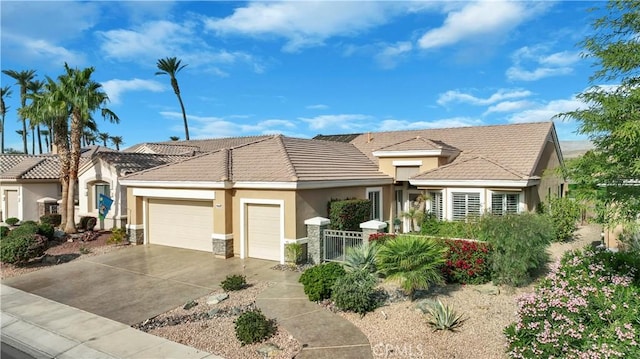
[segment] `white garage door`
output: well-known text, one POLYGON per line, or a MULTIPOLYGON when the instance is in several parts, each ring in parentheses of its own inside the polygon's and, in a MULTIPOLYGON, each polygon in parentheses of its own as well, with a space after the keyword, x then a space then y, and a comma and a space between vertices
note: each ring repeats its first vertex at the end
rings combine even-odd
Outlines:
POLYGON ((151 198, 148 201, 148 237, 149 243, 211 252, 213 251, 212 244, 211 235, 213 231, 213 210, 212 201, 196 201, 161 199, 151 198))
POLYGON ((247 204, 247 245, 248 251, 247 256, 250 257, 271 260, 280 261, 281 246, 280 241, 281 236, 280 231, 280 207, 277 205, 253 204, 247 204))

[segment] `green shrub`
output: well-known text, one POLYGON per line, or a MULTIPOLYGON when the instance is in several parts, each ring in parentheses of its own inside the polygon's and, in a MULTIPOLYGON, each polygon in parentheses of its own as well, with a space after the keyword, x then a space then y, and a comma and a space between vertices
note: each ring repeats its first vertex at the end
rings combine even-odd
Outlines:
POLYGON ((495 284, 504 284, 512 286, 520 286, 528 284, 531 280, 534 273, 544 267, 549 258, 546 249, 554 237, 553 225, 547 216, 529 213, 500 216, 484 215, 480 223, 481 227, 479 239, 489 242, 491 246, 491 261, 492 265, 491 278, 495 284))
POLYGON ((10 228, 6 226, 0 226, 0 239, 7 237, 10 231, 10 228))
POLYGON ((267 319, 258 309, 241 314, 235 322, 235 330, 236 336, 243 346, 249 344, 261 342, 271 337, 276 331, 275 321, 267 319))
POLYGON ((590 248, 583 251, 566 252, 561 260, 539 284, 533 294, 527 294, 518 298, 518 310, 516 322, 510 325, 504 330, 508 343, 508 357, 516 358, 640 358, 640 320, 640 284, 637 277, 638 271, 639 257, 630 253, 595 252, 590 248))
POLYGON ((223 290, 228 291, 235 291, 243 289, 247 286, 246 277, 242 275, 228 275, 220 284, 223 290))
POLYGON ((3 237, 0 241, 0 261, 7 263, 23 263, 33 258, 41 256, 45 253, 47 242, 47 238, 37 233, 38 227, 32 224, 27 224, 19 227, 11 231, 7 237, 3 237))
POLYGON ((376 279, 370 272, 363 270, 348 272, 345 276, 337 279, 334 285, 331 298, 335 303, 338 308, 344 311, 352 311, 360 314, 364 314, 375 309, 376 305, 376 301, 374 297, 374 291, 376 283, 376 279))
POLYGON ((298 243, 285 243, 285 262, 293 264, 299 264, 303 262, 303 248, 302 244, 298 243))
POLYGON ((310 301, 318 301, 330 298, 332 293, 332 288, 338 278, 342 277, 347 273, 341 265, 335 262, 331 262, 318 265, 305 270, 300 277, 299 282, 303 284, 305 293, 308 297, 310 301))
POLYGON ((363 244, 353 247, 347 248, 345 255, 345 259, 344 266, 347 271, 366 271, 372 273, 377 272, 375 261, 376 261, 376 257, 379 247, 378 243, 374 242, 370 242, 367 244, 363 244))
POLYGON ((59 214, 48 214, 40 217, 40 222, 50 224, 54 227, 60 226, 61 222, 61 215, 59 214))
POLYGON ((54 227, 50 224, 46 223, 42 223, 38 225, 37 233, 44 236, 49 240, 52 240, 54 236, 54 231, 55 231, 54 227))
POLYGON ((461 221, 441 221, 434 217, 435 216, 428 215, 421 225, 421 234, 431 236, 443 238, 477 239, 479 233, 480 227, 477 220, 461 221))
POLYGON ((559 198, 555 197, 550 199, 548 212, 546 213, 552 221, 555 232, 555 236, 554 240, 560 242, 573 239, 576 228, 576 225, 581 216, 582 208, 580 204, 573 199, 566 197, 559 198))
POLYGON ((19 219, 15 217, 10 217, 5 220, 5 223, 11 226, 15 226, 19 221, 19 219))
POLYGON ((622 249, 630 252, 634 252, 640 255, 640 224, 636 223, 629 223, 624 225, 622 233, 619 236, 618 240, 622 245, 622 249))
POLYGON ((445 262, 445 254, 448 248, 434 239, 400 235, 394 239, 386 242, 380 249, 377 256, 377 265, 379 272, 385 276, 388 280, 397 281, 407 294, 413 295, 416 289, 427 289, 433 284, 444 284, 440 268, 445 262))
POLYGON ((490 245, 484 242, 446 239, 444 242, 449 249, 446 255, 446 261, 442 268, 443 275, 447 283, 476 284, 488 283, 491 279, 491 256, 490 245))
POLYGON ((126 230, 123 228, 119 227, 115 227, 111 230, 111 234, 107 241, 107 243, 112 244, 120 244, 125 240, 126 236, 126 230))
POLYGON ((360 231, 359 224, 369 220, 371 213, 371 203, 369 200, 361 199, 350 199, 348 200, 332 200, 329 204, 329 218, 331 222, 331 228, 339 230, 356 231, 360 231))
POLYGON ((447 304, 443 304, 440 300, 438 300, 427 307, 428 317, 428 324, 434 328, 433 331, 444 330, 454 331, 457 328, 462 325, 465 320, 462 314, 457 314, 453 307, 447 304))

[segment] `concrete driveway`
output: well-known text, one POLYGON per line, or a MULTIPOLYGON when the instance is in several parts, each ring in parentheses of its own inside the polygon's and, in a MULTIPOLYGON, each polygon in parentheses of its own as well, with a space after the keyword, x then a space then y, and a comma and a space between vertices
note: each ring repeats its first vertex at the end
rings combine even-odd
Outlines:
POLYGON ((294 273, 271 270, 275 262, 253 259, 215 259, 211 253, 162 246, 146 245, 126 249, 75 261, 4 280, 3 284, 65 304, 129 325, 135 324, 181 305, 188 301, 205 295, 219 288, 219 283, 229 274, 245 274, 248 280, 266 280, 278 282, 292 280, 294 273))

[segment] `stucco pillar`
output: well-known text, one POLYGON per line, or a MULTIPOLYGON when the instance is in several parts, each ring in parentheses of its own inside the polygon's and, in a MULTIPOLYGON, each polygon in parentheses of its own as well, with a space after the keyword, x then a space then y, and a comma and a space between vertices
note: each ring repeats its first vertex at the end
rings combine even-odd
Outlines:
POLYGON ((322 255, 324 248, 324 230, 330 225, 330 220, 322 217, 313 217, 315 218, 307 219, 304 223, 307 228, 307 252, 309 261, 314 264, 319 264, 322 260, 322 255))
POLYGON ((384 233, 388 223, 375 220, 371 220, 360 224, 360 228, 362 229, 363 235, 363 242, 368 244, 369 240, 369 235, 377 233, 384 233))

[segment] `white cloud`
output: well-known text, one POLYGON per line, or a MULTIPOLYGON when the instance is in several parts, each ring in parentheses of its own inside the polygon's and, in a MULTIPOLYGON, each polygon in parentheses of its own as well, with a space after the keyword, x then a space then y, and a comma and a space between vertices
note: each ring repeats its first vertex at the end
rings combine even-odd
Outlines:
POLYGON ((407 130, 424 129, 441 128, 462 127, 483 125, 482 120, 468 117, 454 117, 452 118, 448 118, 431 121, 418 121, 414 122, 403 120, 398 120, 390 119, 382 121, 378 127, 378 131, 388 131, 407 130))
POLYGON ((382 68, 386 69, 390 69, 395 67, 399 61, 403 59, 406 55, 412 51, 413 47, 412 42, 403 41, 390 45, 388 45, 379 52, 376 56, 376 60, 382 68))
POLYGON ((509 31, 539 12, 544 7, 536 5, 530 6, 525 2, 503 1, 479 1, 465 4, 462 8, 449 12, 442 26, 428 31, 418 41, 419 46, 424 49, 436 48, 454 44, 470 38, 482 38, 485 42, 487 37, 502 36, 509 31))
POLYGON ((450 90, 440 95, 437 101, 438 105, 445 105, 452 102, 465 103, 473 105, 490 105, 504 100, 528 97, 532 95, 531 91, 520 89, 500 89, 487 98, 482 98, 456 90, 450 90))
POLYGON ((312 105, 306 106, 306 109, 317 110, 324 110, 329 109, 329 106, 324 104, 316 104, 312 105))
POLYGON ((326 39, 335 36, 352 36, 387 22, 389 18, 408 5, 386 2, 342 2, 306 1, 300 2, 287 1, 283 2, 253 2, 244 7, 236 8, 233 14, 225 18, 211 18, 206 21, 207 28, 220 34, 238 34, 252 36, 268 36, 284 38, 288 41, 283 47, 283 51, 294 52, 306 47, 322 45, 326 39))
POLYGON ((341 114, 337 115, 323 115, 310 118, 300 118, 298 119, 309 124, 309 128, 313 130, 321 130, 329 128, 333 129, 337 129, 345 131, 355 131, 365 125, 371 118, 371 116, 360 114, 341 114))
POLYGON ((587 106, 583 102, 575 98, 570 99, 564 99, 554 100, 544 103, 538 105, 534 108, 523 111, 512 115, 507 118, 510 123, 541 122, 553 120, 553 117, 561 113, 584 108, 587 106))
MULTIPOLYGON (((187 115, 189 122, 190 134, 195 138, 210 138, 233 137, 251 135, 276 134, 295 135, 295 133, 290 131, 295 130, 296 126, 292 121, 277 119, 269 119, 252 123, 246 123, 247 115, 232 115, 224 117, 208 116, 187 115), (243 123, 238 122, 238 118, 244 119, 243 123)), ((163 117, 172 120, 182 121, 182 114, 178 112, 165 111, 159 113, 163 117)), ((177 132, 183 131, 183 126, 175 126, 171 128, 177 132)))
POLYGON ((130 80, 125 80, 115 79, 102 82, 102 85, 105 92, 109 97, 110 101, 115 104, 120 103, 122 93, 130 91, 144 91, 161 92, 165 89, 163 85, 156 81, 134 78, 130 80))
POLYGON ((497 113, 512 112, 521 110, 532 106, 534 102, 523 100, 519 101, 508 101, 500 102, 495 105, 490 106, 484 113, 483 116, 491 113, 497 113))
POLYGON ((543 45, 530 46, 525 46, 515 51, 512 55, 513 64, 506 72, 507 78, 512 81, 536 81, 543 78, 555 76, 559 76, 571 74, 574 70, 571 66, 580 61, 580 56, 578 52, 563 51, 549 54, 549 50, 547 46, 543 45))

